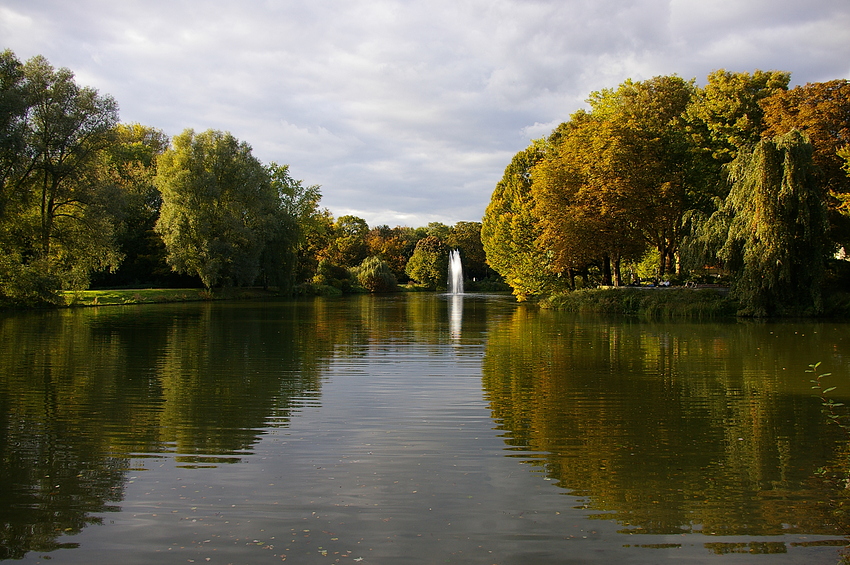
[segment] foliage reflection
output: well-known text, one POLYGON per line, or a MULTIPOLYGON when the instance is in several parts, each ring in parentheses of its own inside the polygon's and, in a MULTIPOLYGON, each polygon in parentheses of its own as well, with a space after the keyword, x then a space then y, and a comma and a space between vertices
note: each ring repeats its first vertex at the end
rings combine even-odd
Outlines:
POLYGON ((118 510, 131 460, 170 453, 181 466, 199 466, 238 461, 254 444, 268 421, 284 426, 302 404, 318 396, 322 367, 344 327, 314 317, 314 303, 289 303, 271 307, 233 307, 205 304, 162 308, 153 306, 24 314, 0 318, 0 335, 5 345, 0 366, 0 558, 20 558, 29 550, 49 551, 59 546, 58 535, 78 533, 85 525, 101 520, 92 514, 118 510))
POLYGON ((648 324, 617 321, 584 320, 579 317, 518 309, 514 314, 491 325, 483 372, 486 395, 509 449, 540 469, 570 493, 585 497, 587 507, 599 511, 598 518, 618 520, 628 533, 674 534, 697 532, 709 535, 844 534, 844 528, 831 517, 825 501, 831 496, 824 481, 816 478, 817 469, 836 460, 836 431, 827 425, 803 371, 814 350, 828 362, 841 365, 847 354, 846 329, 816 324, 648 324))

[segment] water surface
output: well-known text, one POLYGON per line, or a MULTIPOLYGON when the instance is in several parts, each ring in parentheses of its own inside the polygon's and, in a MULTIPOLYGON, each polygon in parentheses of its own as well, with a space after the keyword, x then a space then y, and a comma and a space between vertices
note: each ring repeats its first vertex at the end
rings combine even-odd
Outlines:
POLYGON ((0 558, 53 563, 562 563, 836 563, 848 526, 833 510, 846 490, 826 479, 848 459, 842 429, 829 424, 810 387, 807 364, 820 361, 846 396, 850 327, 844 323, 646 322, 570 315, 517 306, 510 297, 411 295, 270 302, 206 303, 112 307, 4 315, 0 321, 0 558))

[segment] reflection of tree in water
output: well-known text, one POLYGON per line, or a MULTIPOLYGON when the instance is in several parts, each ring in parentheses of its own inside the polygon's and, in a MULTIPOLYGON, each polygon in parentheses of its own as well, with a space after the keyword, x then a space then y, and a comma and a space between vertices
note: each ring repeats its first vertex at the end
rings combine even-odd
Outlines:
POLYGON ((0 559, 20 559, 29 551, 48 551, 76 544, 61 544, 55 540, 62 534, 77 534, 87 525, 101 521, 91 514, 112 511, 120 499, 125 480, 126 459, 103 456, 93 443, 78 437, 74 426, 60 415, 45 411, 43 420, 24 419, 3 392, 0 407, 0 494, 0 559))
POLYGON ((0 338, 4 344, 0 366, 0 558, 19 558, 29 551, 68 547, 57 542, 60 535, 77 533, 88 524, 100 522, 96 514, 118 509, 131 459, 149 454, 172 453, 177 462, 193 465, 240 461, 268 425, 286 425, 305 398, 318 398, 321 370, 331 355, 337 335, 348 328, 330 319, 316 319, 313 302, 247 306, 208 304, 114 308, 15 315, 0 319, 0 338))
POLYGON ((800 332, 818 332, 818 326, 800 326, 781 337, 783 328, 741 324, 644 324, 615 321, 607 322, 518 309, 513 317, 492 325, 483 368, 484 383, 491 409, 511 451, 535 465, 573 494, 586 497, 588 507, 603 512, 598 518, 618 520, 629 533, 678 534, 690 531, 721 535, 844 534, 840 526, 823 512, 824 489, 810 480, 817 469, 833 458, 835 433, 826 427, 817 401, 811 397, 807 375, 789 373, 817 351, 843 354, 827 335, 800 341, 800 332))

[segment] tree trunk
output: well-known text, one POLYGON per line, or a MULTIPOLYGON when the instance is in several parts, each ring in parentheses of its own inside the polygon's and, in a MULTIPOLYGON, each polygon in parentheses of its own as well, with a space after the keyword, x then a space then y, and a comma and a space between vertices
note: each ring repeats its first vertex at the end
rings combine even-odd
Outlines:
POLYGON ((613 263, 614 286, 618 287, 622 286, 621 265, 621 259, 619 254, 615 259, 613 263))
POLYGON ((656 283, 660 282, 663 279, 666 272, 666 265, 667 247, 665 243, 661 243, 657 245, 658 257, 658 265, 656 279, 656 283))
POLYGON ((605 286, 611 286, 612 284, 611 257, 607 254, 603 254, 602 273, 602 284, 605 286))

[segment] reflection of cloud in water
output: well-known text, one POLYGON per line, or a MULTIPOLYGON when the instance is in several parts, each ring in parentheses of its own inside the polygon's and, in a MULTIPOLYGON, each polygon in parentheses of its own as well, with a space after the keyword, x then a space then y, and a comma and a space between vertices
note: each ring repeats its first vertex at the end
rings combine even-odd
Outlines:
POLYGON ((462 327, 463 309, 463 295, 456 294, 449 296, 449 315, 450 335, 453 340, 460 339, 462 327))

